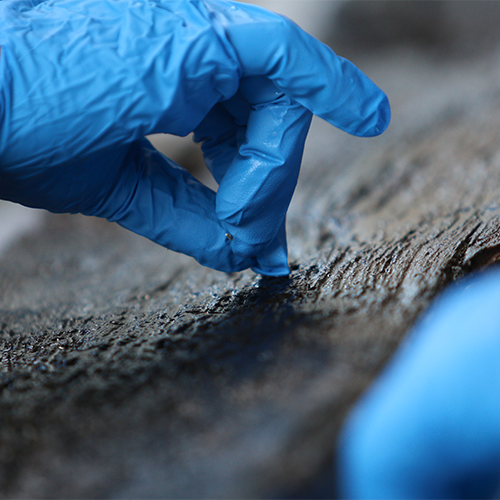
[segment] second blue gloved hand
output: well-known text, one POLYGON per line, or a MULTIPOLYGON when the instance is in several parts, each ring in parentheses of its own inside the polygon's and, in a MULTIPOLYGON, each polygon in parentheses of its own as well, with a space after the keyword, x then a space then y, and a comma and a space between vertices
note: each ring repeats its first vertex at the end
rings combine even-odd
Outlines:
POLYGON ((353 65, 285 19, 255 6, 217 0, 196 1, 180 0, 3 0, 0 4, 0 198, 57 212, 78 212, 110 219, 171 249, 191 255, 204 265, 228 272, 251 267, 262 274, 279 275, 288 273, 285 230, 286 212, 296 184, 311 113, 315 113, 347 132, 362 136, 379 135, 388 125, 390 112, 386 96, 353 65), (192 130, 203 146, 205 158, 220 186, 216 195, 154 149, 143 136, 154 133, 189 134, 192 130))
POLYGON ((399 350, 389 366, 352 413, 344 429, 339 454, 342 497, 376 499, 498 498, 500 491, 500 311, 498 304, 500 293, 500 274, 498 270, 463 283, 444 295, 431 309, 429 313, 399 350))

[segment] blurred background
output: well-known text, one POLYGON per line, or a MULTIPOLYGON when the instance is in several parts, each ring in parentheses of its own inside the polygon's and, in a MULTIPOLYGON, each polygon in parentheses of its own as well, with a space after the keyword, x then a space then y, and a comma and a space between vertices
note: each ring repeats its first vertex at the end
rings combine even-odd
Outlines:
POLYGON ((247 2, 262 6, 289 17, 304 29, 332 47, 339 54, 349 58, 358 55, 360 51, 372 53, 391 46, 404 46, 419 47, 424 50, 439 51, 442 56, 462 55, 476 53, 493 47, 499 40, 497 25, 500 15, 500 4, 495 0, 476 1, 471 0, 339 0, 246 0, 247 2))

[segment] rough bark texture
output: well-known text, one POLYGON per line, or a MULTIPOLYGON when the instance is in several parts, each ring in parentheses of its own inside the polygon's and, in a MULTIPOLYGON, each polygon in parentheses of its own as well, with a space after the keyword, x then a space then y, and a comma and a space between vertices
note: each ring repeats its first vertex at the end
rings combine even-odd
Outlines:
POLYGON ((500 91, 496 55, 477 62, 432 60, 410 51, 388 53, 360 64, 390 95, 394 114, 391 129, 379 139, 353 139, 317 120, 310 137, 300 184, 289 217, 292 274, 286 279, 261 278, 250 272, 227 275, 202 268, 188 258, 169 252, 106 222, 77 216, 48 216, 43 230, 13 247, 0 261, 0 348, 0 493, 5 497, 257 497, 297 495, 332 458, 337 433, 350 404, 371 381, 436 293, 451 281, 493 263, 500 254, 500 91))

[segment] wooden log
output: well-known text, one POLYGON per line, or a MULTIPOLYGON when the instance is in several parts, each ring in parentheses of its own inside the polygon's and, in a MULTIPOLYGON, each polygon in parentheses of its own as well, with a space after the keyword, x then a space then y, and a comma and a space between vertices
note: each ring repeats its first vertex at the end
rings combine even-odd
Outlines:
POLYGON ((453 280, 495 263, 500 254, 500 98, 496 54, 475 62, 430 60, 417 53, 396 51, 360 64, 390 95, 394 113, 392 126, 381 139, 353 139, 317 120, 311 133, 299 187, 290 210, 289 225, 292 274, 284 279, 263 278, 248 272, 227 275, 203 268, 188 258, 169 252, 104 221, 76 216, 47 216, 45 228, 14 246, 0 261, 0 342, 2 357, 0 376, 0 492, 3 497, 261 497, 292 494, 305 487, 332 458, 337 434, 348 407, 371 381, 435 295, 453 280))

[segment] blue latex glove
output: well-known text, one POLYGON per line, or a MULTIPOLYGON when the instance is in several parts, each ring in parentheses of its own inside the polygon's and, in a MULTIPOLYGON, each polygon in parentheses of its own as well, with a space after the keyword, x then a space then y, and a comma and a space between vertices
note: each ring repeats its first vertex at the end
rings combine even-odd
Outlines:
POLYGON ((0 11, 0 198, 56 212, 71 212, 104 217, 169 248, 192 256, 204 265, 227 272, 250 268, 266 275, 288 274, 285 228, 285 216, 297 179, 312 111, 350 134, 369 137, 383 132, 391 117, 386 96, 350 62, 336 56, 331 50, 284 18, 254 6, 218 0, 1 0, 0 11), (193 131, 202 144, 206 160, 221 188, 216 195, 152 147, 143 136, 154 133, 169 133, 182 136, 193 131))
POLYGON ((399 350, 387 369, 357 406, 347 422, 341 441, 339 461, 341 465, 340 476, 343 497, 372 499, 383 498, 498 498, 500 488, 500 271, 467 280, 444 295, 399 350))

